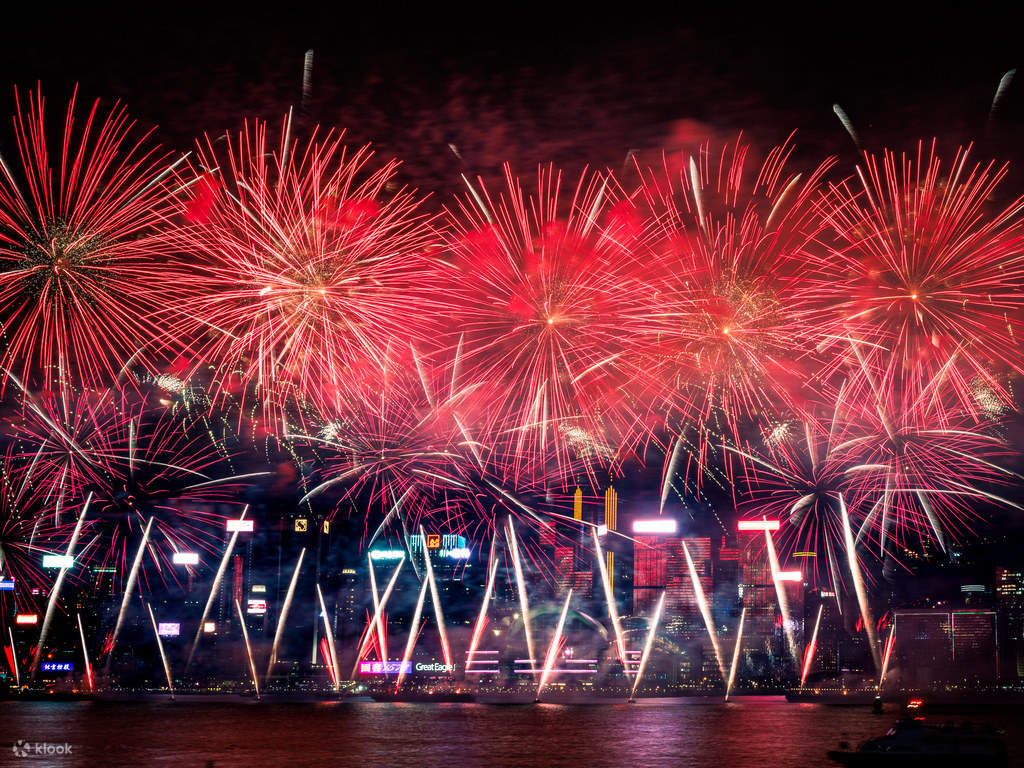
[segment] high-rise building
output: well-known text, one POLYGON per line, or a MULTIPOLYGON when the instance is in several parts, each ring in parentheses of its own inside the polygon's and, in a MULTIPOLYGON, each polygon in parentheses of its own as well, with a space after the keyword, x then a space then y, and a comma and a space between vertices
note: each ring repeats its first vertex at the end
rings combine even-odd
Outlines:
POLYGON ((991 683, 998 677, 998 641, 995 612, 990 610, 911 609, 896 611, 894 642, 890 670, 905 687, 925 689, 937 684, 951 681, 981 683, 991 683))
POLYGON ((651 613, 666 585, 666 575, 667 555, 662 537, 650 535, 636 535, 634 539, 633 562, 633 599, 632 614, 637 615, 647 615, 651 613))
POLYGON ((772 653, 776 632, 777 599, 765 542, 763 530, 740 534, 740 581, 739 588, 742 605, 746 612, 741 648, 745 657, 772 653))
POLYGON ((998 567, 996 571, 995 590, 995 598, 999 622, 999 634, 1003 641, 1001 645, 1001 675, 1008 678, 1024 678, 1024 571, 1019 568, 998 567))

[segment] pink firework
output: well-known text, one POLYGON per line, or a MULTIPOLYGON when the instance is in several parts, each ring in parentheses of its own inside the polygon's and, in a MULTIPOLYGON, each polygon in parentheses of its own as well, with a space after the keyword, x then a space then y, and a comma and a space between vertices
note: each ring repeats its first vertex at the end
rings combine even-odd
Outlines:
POLYGON ((896 542, 901 544, 930 541, 945 551, 949 542, 971 532, 982 520, 985 507, 1018 505, 999 494, 1000 486, 1005 486, 1016 476, 1004 466, 1012 452, 999 434, 997 421, 979 422, 977 416, 958 407, 951 393, 944 408, 933 407, 934 400, 925 405, 912 395, 892 389, 879 398, 861 398, 855 394, 845 408, 845 440, 835 449, 849 457, 850 495, 862 518, 861 531, 874 530, 872 537, 880 543, 882 554, 896 542))
POLYGON ((16 90, 17 115, 13 119, 21 168, 0 160, 0 384, 14 375, 30 388, 62 388, 111 384, 128 360, 148 361, 151 344, 160 332, 147 319, 158 302, 173 301, 173 287, 163 281, 153 237, 167 203, 161 180, 169 168, 163 155, 147 147, 147 136, 133 137, 134 125, 118 102, 103 116, 97 100, 81 121, 76 115, 76 97, 70 100, 56 154, 51 154, 41 90, 30 94, 26 110, 16 90))
POLYGON ((525 478, 510 471, 513 461, 497 452, 477 430, 490 399, 476 383, 460 390, 453 388, 443 365, 434 365, 413 353, 400 359, 392 355, 389 367, 351 383, 349 400, 316 432, 302 436, 317 465, 314 484, 302 502, 323 496, 354 506, 366 517, 368 536, 378 524, 414 533, 421 524, 462 532, 496 528, 509 515, 537 519, 529 500, 544 490, 533 479, 539 470, 528 472, 525 478))
POLYGON ((242 484, 232 471, 232 455, 211 437, 200 419, 179 415, 160 405, 154 393, 109 389, 99 393, 86 393, 65 404, 59 395, 35 398, 24 409, 24 414, 12 423, 11 435, 17 446, 19 465, 11 475, 46 503, 48 515, 56 525, 68 522, 63 508, 80 503, 89 492, 93 495, 86 521, 103 542, 91 556, 118 570, 118 582, 129 566, 148 518, 154 519, 149 541, 151 554, 161 560, 160 574, 175 573, 169 566, 174 552, 186 551, 215 556, 221 545, 224 517, 237 507, 242 484))
POLYGON ((787 144, 773 149, 753 175, 748 171, 750 147, 738 142, 716 154, 706 145, 697 155, 667 158, 661 171, 642 170, 641 195, 653 214, 656 236, 649 275, 652 303, 643 323, 643 340, 630 351, 647 375, 647 399, 669 428, 697 450, 689 460, 698 477, 710 464, 709 449, 720 448, 724 442, 739 443, 740 422, 792 412, 801 407, 810 367, 807 356, 813 349, 813 329, 806 321, 816 287, 806 272, 803 252, 822 226, 811 205, 828 162, 803 175, 785 168, 793 147, 787 144))
POLYGON ((821 299, 829 316, 825 332, 834 352, 834 367, 850 362, 857 371, 875 369, 875 388, 905 388, 910 396, 941 400, 947 390, 954 394, 960 407, 985 418, 1000 404, 1011 404, 1003 373, 1021 373, 1020 323, 1024 317, 1024 200, 1017 199, 1004 206, 994 202, 1007 168, 971 163, 968 149, 958 151, 948 169, 936 153, 934 141, 929 149, 919 142, 916 157, 885 152, 880 158, 867 153, 854 179, 833 188, 823 201, 822 212, 829 226, 814 270, 823 289, 821 299))
POLYGON ((63 553, 74 527, 81 505, 68 510, 63 524, 59 523, 53 514, 48 514, 49 503, 17 470, 22 464, 15 450, 8 450, 0 459, 0 555, 0 580, 13 580, 15 584, 13 595, 7 592, 0 593, 0 608, 10 617, 9 601, 13 600, 14 611, 35 610, 44 605, 56 571, 42 568, 42 557, 47 554, 63 553))
POLYGON ((580 458, 591 464, 612 462, 636 425, 627 393, 635 376, 623 358, 635 339, 639 308, 647 299, 636 254, 639 232, 629 199, 613 207, 610 200, 616 182, 604 174, 584 173, 567 195, 562 190, 562 174, 549 167, 539 169, 537 194, 528 194, 507 167, 504 189, 495 198, 483 184, 453 210, 447 248, 452 263, 449 292, 455 324, 451 349, 455 381, 480 381, 494 394, 485 429, 517 465, 541 466, 548 461, 565 476, 580 458))
POLYGON ((221 146, 209 136, 200 147, 192 177, 185 177, 177 199, 181 224, 169 234, 169 244, 180 256, 174 271, 185 297, 167 312, 174 336, 188 340, 195 368, 212 366, 212 394, 216 400, 233 394, 244 400, 255 396, 266 418, 280 430, 280 403, 298 397, 328 411, 338 408, 357 360, 380 363, 390 342, 426 341, 437 336, 429 322, 435 309, 433 268, 429 252, 434 240, 428 217, 419 213, 420 197, 395 185, 396 162, 391 160, 372 172, 370 148, 347 150, 341 133, 314 134, 307 143, 291 140, 287 122, 280 145, 274 150, 265 123, 253 123, 236 136, 226 135, 221 146))

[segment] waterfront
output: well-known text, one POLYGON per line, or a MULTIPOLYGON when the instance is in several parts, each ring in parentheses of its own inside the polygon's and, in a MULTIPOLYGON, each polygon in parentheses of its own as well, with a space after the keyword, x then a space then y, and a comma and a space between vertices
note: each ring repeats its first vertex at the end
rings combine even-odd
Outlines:
MULTIPOLYGON (((748 698, 726 703, 711 699, 642 700, 636 704, 490 706, 479 704, 276 704, 249 702, 157 701, 112 703, 0 702, 0 766, 192 766, 217 768, 344 765, 363 766, 584 766, 591 768, 626 766, 799 766, 803 768, 832 765, 825 753, 844 737, 854 744, 885 731, 897 718, 896 710, 877 717, 868 709, 787 703, 779 698, 748 698), (20 740, 72 745, 70 757, 23 758, 12 755, 11 746, 20 740)), ((1016 711, 976 717, 930 716, 932 722, 967 719, 989 723, 1006 731, 1012 766, 1024 762, 1024 728, 1016 711)))

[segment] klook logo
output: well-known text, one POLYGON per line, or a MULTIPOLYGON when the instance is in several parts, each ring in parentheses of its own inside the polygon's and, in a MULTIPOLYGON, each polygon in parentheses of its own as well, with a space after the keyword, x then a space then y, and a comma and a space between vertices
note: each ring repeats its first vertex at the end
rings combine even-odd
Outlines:
POLYGON ((72 754, 72 745, 65 743, 60 744, 44 742, 31 742, 20 739, 12 746, 12 751, 15 756, 22 757, 49 756, 65 756, 72 754))

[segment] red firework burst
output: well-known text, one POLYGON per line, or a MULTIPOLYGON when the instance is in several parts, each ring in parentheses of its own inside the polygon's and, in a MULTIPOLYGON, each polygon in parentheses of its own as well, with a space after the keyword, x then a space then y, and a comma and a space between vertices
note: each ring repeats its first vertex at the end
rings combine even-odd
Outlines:
POLYGON ((145 352, 159 332, 147 319, 158 302, 173 300, 173 288, 162 281, 153 235, 166 207, 166 193, 160 181, 169 166, 155 149, 147 149, 147 135, 133 139, 134 124, 118 102, 104 117, 95 101, 81 125, 77 119, 74 95, 64 118, 64 132, 55 157, 50 152, 41 90, 30 94, 26 111, 16 90, 17 113, 13 122, 21 164, 20 175, 0 158, 0 367, 0 385, 16 374, 29 387, 101 386, 112 383, 127 360, 147 360, 145 352))
POLYGON ((947 171, 933 144, 927 150, 920 142, 915 157, 885 152, 881 158, 866 153, 855 179, 832 188, 821 209, 831 231, 815 265, 829 317, 826 331, 834 351, 834 368, 853 361, 855 370, 875 369, 881 388, 905 388, 911 396, 942 399, 945 390, 954 393, 960 407, 985 417, 993 398, 1009 405, 1011 398, 1000 373, 1024 371, 1019 340, 1024 312, 1024 204, 1020 197, 1004 207, 995 202, 1007 168, 970 163, 969 149, 958 151, 947 171))
POLYGON ((640 235, 628 199, 614 208, 609 201, 615 181, 603 174, 584 173, 569 195, 562 195, 562 175, 550 167, 539 169, 537 195, 528 195, 506 166, 505 188, 495 199, 485 187, 450 212, 452 224, 447 247, 453 263, 449 292, 457 335, 452 343, 455 379, 484 382, 496 398, 487 412, 486 432, 509 446, 505 451, 515 465, 541 466, 548 458, 565 476, 581 457, 589 462, 606 462, 614 458, 634 427, 635 417, 624 395, 634 375, 623 360, 635 334, 635 319, 646 296, 634 245, 640 235))
POLYGON ((739 425, 742 420, 785 414, 801 404, 808 372, 805 356, 813 348, 812 331, 805 320, 815 289, 806 272, 802 252, 821 226, 811 205, 827 162, 805 175, 785 170, 792 148, 788 144, 772 149, 752 180, 745 176, 750 148, 739 141, 715 155, 706 144, 696 156, 666 159, 663 169, 642 171, 641 194, 653 213, 657 235, 650 274, 652 305, 643 324, 643 341, 632 350, 637 368, 647 372, 647 399, 673 432, 684 433, 692 427, 697 454, 690 459, 698 471, 708 468, 708 448, 726 442, 739 443, 739 425))
POLYGON ((387 345, 397 340, 425 342, 436 336, 427 323, 434 309, 433 274, 429 253, 434 239, 428 217, 419 213, 420 198, 395 186, 396 160, 368 172, 371 154, 367 146, 350 153, 340 133, 315 134, 305 145, 290 139, 287 123, 278 149, 272 150, 266 124, 254 123, 234 137, 228 135, 222 148, 209 137, 200 148, 196 167, 177 198, 182 224, 169 234, 170 245, 181 256, 174 271, 185 296, 168 314, 173 336, 187 339, 198 364, 213 366, 212 394, 217 399, 229 394, 256 395, 271 424, 278 424, 276 403, 298 396, 328 411, 336 410, 357 360, 382 361, 387 345))

